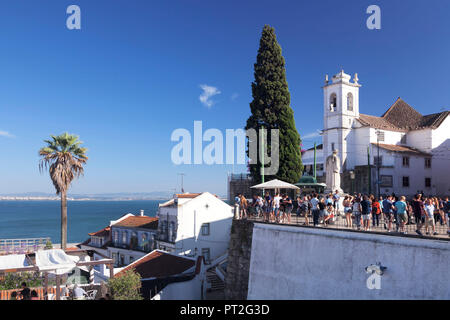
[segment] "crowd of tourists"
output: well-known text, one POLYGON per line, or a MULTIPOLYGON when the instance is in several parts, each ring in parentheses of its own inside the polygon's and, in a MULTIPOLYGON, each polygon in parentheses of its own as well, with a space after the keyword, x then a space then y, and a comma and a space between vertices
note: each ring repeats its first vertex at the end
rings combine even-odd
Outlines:
POLYGON ((237 194, 235 198, 236 211, 240 220, 252 217, 262 218, 264 222, 273 223, 291 223, 292 212, 296 212, 296 217, 304 219, 303 225, 310 225, 327 227, 339 218, 345 222, 343 226, 361 231, 369 231, 382 227, 388 232, 399 232, 407 235, 407 225, 415 225, 415 232, 422 237, 424 229, 426 235, 438 235, 437 225, 446 226, 448 235, 450 236, 450 202, 448 197, 442 198, 418 194, 407 200, 405 196, 390 195, 377 197, 363 194, 345 195, 341 200, 341 196, 337 190, 335 193, 324 195, 313 193, 307 195, 299 196, 294 200, 286 194, 277 193, 273 196, 267 191, 263 197, 255 194, 249 202, 242 194, 237 194))

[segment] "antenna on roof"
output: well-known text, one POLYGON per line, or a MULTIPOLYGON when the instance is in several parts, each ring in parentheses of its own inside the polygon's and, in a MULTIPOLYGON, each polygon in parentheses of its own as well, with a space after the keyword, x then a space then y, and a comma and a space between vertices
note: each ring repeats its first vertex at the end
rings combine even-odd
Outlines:
POLYGON ((181 176, 181 193, 184 193, 183 178, 186 174, 182 173, 179 173, 177 174, 181 176))

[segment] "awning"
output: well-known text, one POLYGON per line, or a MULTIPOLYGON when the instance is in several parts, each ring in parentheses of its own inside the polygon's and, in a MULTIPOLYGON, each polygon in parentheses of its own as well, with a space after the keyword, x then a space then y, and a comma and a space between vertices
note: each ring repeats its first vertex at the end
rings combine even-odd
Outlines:
POLYGON ((45 250, 37 251, 35 254, 36 265, 39 269, 39 271, 43 271, 59 275, 67 273, 76 267, 76 263, 81 259, 77 256, 71 256, 66 254, 63 250, 59 249, 53 249, 51 250, 45 250))
POLYGON ((27 260, 26 255, 24 254, 12 254, 8 255, 0 256, 0 271, 2 270, 6 270, 22 268, 30 267, 31 266, 27 260))

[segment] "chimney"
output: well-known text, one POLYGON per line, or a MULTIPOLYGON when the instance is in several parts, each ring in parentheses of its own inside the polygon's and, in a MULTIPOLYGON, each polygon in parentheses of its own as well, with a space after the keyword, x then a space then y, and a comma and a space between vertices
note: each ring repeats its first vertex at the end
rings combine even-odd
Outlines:
POLYGON ((144 216, 144 210, 140 210, 140 216, 144 216))

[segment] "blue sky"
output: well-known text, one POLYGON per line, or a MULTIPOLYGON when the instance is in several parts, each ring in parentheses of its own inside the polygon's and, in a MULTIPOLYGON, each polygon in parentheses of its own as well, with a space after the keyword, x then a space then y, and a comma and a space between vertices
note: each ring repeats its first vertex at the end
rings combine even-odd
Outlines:
MULTIPOLYGON (((226 194, 226 174, 234 169, 229 165, 174 165, 171 161, 171 150, 176 143, 170 141, 171 132, 179 127, 193 131, 193 120, 203 120, 203 129, 243 128, 248 117, 253 71, 262 28, 266 23, 274 27, 286 61, 287 76, 297 128, 307 147, 321 139, 310 135, 322 127, 322 86, 325 74, 335 75, 342 66, 348 74, 358 73, 362 87, 360 93, 360 112, 379 116, 400 96, 423 114, 438 112, 449 107, 450 40, 450 2, 445 0, 417 1, 322 1, 215 1, 71 0, 47 0, 33 1, 5 0, 0 3, 0 187, 0 193, 35 192, 54 192, 48 175, 39 173, 37 151, 49 135, 66 131, 78 134, 89 149, 89 160, 84 177, 73 184, 71 191, 75 193, 142 192, 179 189, 179 172, 186 172, 185 189, 192 191, 207 191, 226 194), (366 8, 372 4, 380 5, 382 15, 382 30, 366 29, 366 8), (82 30, 67 30, 66 25, 66 9, 71 3, 81 7, 82 30), (201 85, 213 86, 218 93, 205 102, 213 101, 209 107, 200 101, 201 85)), ((246 172, 245 166, 234 166, 235 172, 246 172)))

